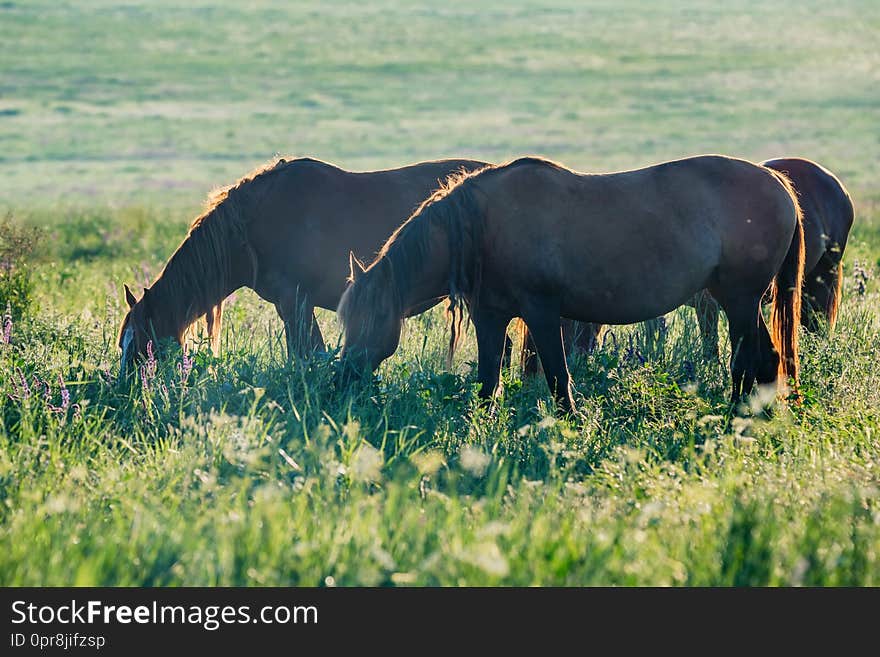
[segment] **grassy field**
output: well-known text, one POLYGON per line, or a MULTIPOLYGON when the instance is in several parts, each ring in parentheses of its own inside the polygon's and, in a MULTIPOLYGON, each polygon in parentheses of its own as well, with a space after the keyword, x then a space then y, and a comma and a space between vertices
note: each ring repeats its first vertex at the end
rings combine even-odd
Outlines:
MULTIPOLYGON (((0 358, 0 585, 880 585, 880 288, 874 275, 880 263, 880 6, 875 2, 447 2, 418 6, 382 0, 279 8, 270 3, 136 2, 0 2, 0 245, 0 303, 12 309, 0 358), (144 284, 157 274, 212 187, 231 182, 277 153, 318 157, 358 170, 445 156, 468 156, 500 161, 526 153, 541 154, 585 171, 629 168, 700 152, 721 152, 756 160, 782 155, 810 156, 838 173, 854 196, 858 215, 846 256, 844 301, 837 330, 830 338, 802 336, 804 405, 778 406, 772 418, 729 416, 724 368, 701 361, 693 313, 688 308, 667 316, 667 338, 659 345, 639 327, 618 327, 600 350, 572 367, 583 421, 554 420, 545 384, 508 373, 495 415, 475 405, 475 346, 471 331, 451 370, 445 366, 446 325, 437 309, 409 321, 398 352, 381 367, 376 386, 345 396, 333 388, 333 363, 324 358, 286 365, 280 323, 272 309, 246 290, 229 301, 221 355, 199 348, 190 373, 178 353, 143 384, 115 387, 123 282, 144 284)), ((333 341, 338 335, 334 316, 324 311, 318 319, 333 341)))

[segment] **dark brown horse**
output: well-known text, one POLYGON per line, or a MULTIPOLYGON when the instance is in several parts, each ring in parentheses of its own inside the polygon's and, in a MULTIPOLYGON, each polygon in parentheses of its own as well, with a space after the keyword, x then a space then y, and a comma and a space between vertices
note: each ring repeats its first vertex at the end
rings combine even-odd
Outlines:
MULTIPOLYGON (((851 197, 842 182, 831 172, 815 162, 800 158, 780 158, 765 161, 760 164, 786 174, 797 192, 803 216, 805 259, 802 298, 801 324, 807 331, 818 332, 823 326, 829 331, 834 330, 841 297, 843 272, 842 259, 854 218, 854 209, 851 197)), ((718 305, 707 292, 703 291, 688 302, 696 311, 702 339, 704 359, 713 360, 718 359, 718 305)), ((567 353, 588 353, 596 346, 602 325, 563 320, 562 328, 566 337, 567 353)), ((537 373, 537 362, 527 328, 523 327, 523 348, 522 367, 525 374, 537 373)))
POLYGON ((246 285, 275 306, 284 324, 289 354, 305 354, 325 347, 314 313, 315 306, 334 310, 346 285, 350 251, 362 258, 372 258, 388 235, 451 173, 482 168, 486 163, 461 159, 425 162, 397 169, 368 172, 350 172, 314 159, 280 160, 254 172, 213 196, 206 211, 193 222, 188 234, 159 275, 139 300, 124 286, 129 309, 118 336, 122 355, 121 375, 135 356, 145 352, 147 341, 169 338, 181 344, 188 329, 200 316, 205 316, 212 344, 218 341, 223 300, 233 291, 246 285))
POLYGON ((522 317, 534 338, 550 389, 563 410, 574 408, 560 328, 560 317, 599 323, 635 323, 667 313, 707 287, 727 313, 735 351, 731 363, 734 400, 750 392, 755 382, 774 383, 780 373, 798 385, 797 333, 803 266, 803 236, 798 199, 784 175, 743 160, 713 155, 673 161, 637 170, 598 175, 581 174, 542 159, 526 158, 461 177, 429 198, 414 215, 393 234, 371 266, 364 270, 352 259, 351 284, 337 310, 345 335, 343 358, 354 370, 374 369, 397 349, 403 319, 427 300, 449 295, 455 345, 465 307, 475 327, 479 353, 478 374, 483 398, 492 395, 498 383, 506 328, 512 317, 522 317), (773 284, 772 336, 760 315, 761 296, 773 284))

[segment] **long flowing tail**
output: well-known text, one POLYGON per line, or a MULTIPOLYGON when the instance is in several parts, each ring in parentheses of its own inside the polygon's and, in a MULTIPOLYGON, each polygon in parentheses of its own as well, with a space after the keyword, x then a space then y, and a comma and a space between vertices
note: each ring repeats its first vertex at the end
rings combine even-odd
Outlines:
POLYGON ((535 347, 530 337, 529 329, 522 319, 517 319, 516 324, 521 339, 520 354, 520 372, 521 376, 535 376, 538 372, 538 357, 535 351, 535 347))
POLYGON ((828 297, 825 312, 826 319, 829 332, 833 330, 836 323, 842 293, 843 273, 843 264, 842 259, 836 263, 836 271, 835 280, 832 284, 832 288, 828 297))
POLYGON ((793 391, 797 396, 799 387, 799 374, 798 331, 801 314, 801 304, 805 250, 802 213, 795 190, 787 177, 771 169, 767 169, 778 178, 790 195, 796 213, 796 225, 791 244, 780 269, 774 279, 771 287, 772 297, 772 309, 771 334, 774 345, 780 355, 779 374, 786 381, 792 381, 793 391))

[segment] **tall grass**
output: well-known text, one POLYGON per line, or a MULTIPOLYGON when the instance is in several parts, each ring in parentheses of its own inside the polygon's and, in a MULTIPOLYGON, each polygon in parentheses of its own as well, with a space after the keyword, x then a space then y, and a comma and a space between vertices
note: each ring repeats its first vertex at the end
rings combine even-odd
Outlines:
MULTIPOLYGON (((876 67, 880 5, 872 0, 725 3, 456 0, 425 6, 381 0, 310 3, 16 1, 0 3, 0 213, 41 231, 32 256, 14 266, 27 285, 2 287, 29 302, 0 307, 0 585, 270 585, 608 585, 880 585, 880 313, 875 272, 880 264, 876 67), (858 216, 846 253, 845 297, 837 330, 830 339, 803 336, 803 406, 731 416, 725 367, 702 361, 693 312, 686 308, 668 316, 663 340, 643 327, 617 327, 600 350, 572 365, 581 421, 557 421, 545 383, 507 372, 493 413, 475 404, 475 344, 470 333, 450 371, 445 365, 446 326, 438 310, 408 321, 400 350, 381 367, 372 385, 346 392, 334 388, 334 360, 325 356, 287 364, 279 319, 250 292, 239 291, 227 305, 221 355, 213 356, 197 341, 188 355, 173 350, 141 377, 118 387, 116 336, 124 305, 120 284, 147 285, 186 231, 204 195, 278 153, 321 157, 351 169, 383 167, 450 155, 498 161, 534 152, 589 172, 628 168, 702 152, 722 152, 755 160, 782 155, 810 156, 838 173, 854 195, 858 216)), ((331 346, 339 337, 331 312, 318 316, 331 346)))
MULTIPOLYGON (((555 420, 545 383, 505 372, 505 389, 492 413, 476 404, 473 336, 468 336, 451 372, 444 365, 445 323, 438 309, 409 322, 399 352, 383 365, 372 385, 346 392, 335 389, 332 357, 285 363, 279 321, 253 295, 241 294, 231 305, 221 356, 196 343, 191 364, 179 349, 127 384, 117 386, 115 332, 122 302, 106 287, 81 292, 86 308, 78 314, 47 312, 15 318, 10 344, 0 345, 0 525, 0 584, 189 585, 586 585, 875 585, 880 583, 880 481, 880 370, 876 356, 880 333, 876 280, 850 266, 840 324, 832 338, 804 337, 804 406, 732 417, 727 409, 727 376, 721 364, 703 363, 692 309, 668 315, 662 342, 641 327, 616 327, 598 351, 572 365, 583 421, 555 420)), ((333 316, 322 314, 326 335, 335 340, 333 316)), ((35 271, 40 278, 53 270, 47 262, 35 271)))

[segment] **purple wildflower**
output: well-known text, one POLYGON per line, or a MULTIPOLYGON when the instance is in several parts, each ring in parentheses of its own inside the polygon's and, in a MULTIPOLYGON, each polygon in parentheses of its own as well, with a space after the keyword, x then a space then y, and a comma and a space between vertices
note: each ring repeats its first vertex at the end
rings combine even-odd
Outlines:
POLYGON ((30 389, 27 382, 25 375, 19 367, 15 367, 16 371, 19 377, 21 390, 24 395, 24 398, 30 398, 30 389))
POLYGON ((42 388, 44 401, 49 405, 51 401, 51 390, 50 385, 45 381, 41 381, 35 374, 32 381, 32 386, 37 393, 42 388))
POLYGON ((625 351, 624 356, 625 361, 631 363, 636 363, 643 365, 648 361, 635 343, 631 335, 628 340, 628 345, 625 351))
POLYGON ((193 358, 189 355, 188 345, 184 345, 181 362, 177 366, 180 378, 181 385, 185 386, 193 367, 194 362, 193 358))
POLYGON ((59 373, 59 378, 61 397, 61 406, 57 409, 61 412, 66 411, 70 404, 70 394, 61 375, 59 373))
POLYGON ((114 384, 115 380, 110 370, 110 366, 104 362, 99 370, 99 375, 102 381, 106 384, 114 384))
POLYGON ((147 359, 140 369, 141 379, 144 386, 149 387, 152 380, 155 378, 158 365, 155 357, 152 340, 149 340, 146 345, 147 359))
POLYGON ((16 376, 13 380, 13 385, 16 390, 7 396, 14 401, 22 402, 30 398, 31 394, 31 390, 28 384, 25 376, 19 367, 15 367, 14 371, 16 376))

